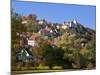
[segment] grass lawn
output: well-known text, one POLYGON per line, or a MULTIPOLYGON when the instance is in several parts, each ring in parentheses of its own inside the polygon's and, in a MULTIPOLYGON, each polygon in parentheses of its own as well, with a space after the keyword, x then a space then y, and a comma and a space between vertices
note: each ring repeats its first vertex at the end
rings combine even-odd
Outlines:
MULTIPOLYGON (((77 71, 82 70, 82 69, 52 69, 53 70, 47 69, 34 69, 34 67, 32 67, 32 69, 27 70, 29 69, 19 70, 14 71, 13 69, 12 74, 13 75, 19 74, 23 74, 36 73, 42 73, 55 72, 64 72, 71 71, 75 71, 79 70, 77 71)), ((84 70, 85 70, 87 69, 83 69, 84 70)), ((25 68, 25 67, 24 66, 24 68, 25 68)), ((47 67, 46 66, 46 68, 47 68, 47 67)))
POLYGON ((24 71, 13 71, 11 72, 15 75, 16 74, 23 74, 26 73, 24 74, 31 73, 40 73, 53 72, 63 72, 65 70, 26 70, 24 71))

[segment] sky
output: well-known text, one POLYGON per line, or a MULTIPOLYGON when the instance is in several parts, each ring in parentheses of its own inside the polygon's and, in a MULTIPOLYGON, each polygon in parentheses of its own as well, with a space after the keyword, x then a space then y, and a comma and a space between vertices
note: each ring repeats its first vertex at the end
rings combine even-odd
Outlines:
POLYGON ((56 23, 62 23, 67 20, 74 20, 74 19, 78 21, 80 23, 86 27, 88 27, 94 29, 95 29, 96 25, 96 8, 95 6, 85 5, 81 5, 69 4, 65 4, 49 3, 45 3, 41 2, 43 3, 37 2, 30 2, 18 1, 12 0, 12 7, 14 11, 22 15, 35 14, 37 15, 37 19, 45 19, 49 22, 56 23))

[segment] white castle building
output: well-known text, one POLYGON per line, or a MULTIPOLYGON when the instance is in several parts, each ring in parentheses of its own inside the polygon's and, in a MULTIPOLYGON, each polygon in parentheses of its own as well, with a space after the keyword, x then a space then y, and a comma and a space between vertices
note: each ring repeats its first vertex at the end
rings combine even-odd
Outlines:
POLYGON ((71 20, 73 21, 64 21, 64 23, 63 23, 61 28, 63 29, 72 28, 78 27, 77 26, 77 21, 75 20, 71 20))

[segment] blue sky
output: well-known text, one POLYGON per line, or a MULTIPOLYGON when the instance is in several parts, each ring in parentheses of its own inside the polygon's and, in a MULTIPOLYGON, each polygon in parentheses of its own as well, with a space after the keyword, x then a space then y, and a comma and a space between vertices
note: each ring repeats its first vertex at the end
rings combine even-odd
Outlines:
POLYGON ((94 29, 95 29, 96 24, 95 20, 96 20, 95 16, 96 17, 95 13, 96 15, 96 8, 95 6, 83 5, 79 5, 67 4, 63 4, 47 3, 31 2, 14 1, 14 0, 12 2, 12 7, 14 10, 16 12, 22 15, 26 15, 31 14, 31 13, 36 14, 38 19, 42 19, 45 18, 48 22, 52 22, 57 23, 55 22, 60 23, 62 23, 66 20, 71 20, 75 19, 86 27, 88 27, 94 29))

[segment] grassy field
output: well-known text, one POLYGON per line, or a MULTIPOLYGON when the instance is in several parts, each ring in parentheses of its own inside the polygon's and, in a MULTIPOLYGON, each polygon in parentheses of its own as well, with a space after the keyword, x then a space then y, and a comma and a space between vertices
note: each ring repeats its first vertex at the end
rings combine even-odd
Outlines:
POLYGON ((76 71, 80 69, 64 69, 62 70, 32 70, 20 71, 12 71, 12 75, 23 74, 24 74, 37 73, 42 73, 55 72, 63 72, 67 71, 65 72, 70 71, 76 71))
MULTIPOLYGON (((83 69, 62 69, 61 66, 54 66, 52 70, 47 66, 42 66, 40 67, 30 67, 28 70, 27 67, 21 67, 21 69, 19 69, 20 67, 18 69, 14 70, 12 70, 12 75, 23 74, 37 73, 42 73, 55 72, 61 72, 74 71, 87 70, 89 70, 85 68, 83 69)), ((17 68, 17 67, 16 66, 16 68, 17 68)))
POLYGON ((41 73, 54 72, 63 72, 65 70, 27 70, 25 71, 12 71, 12 73, 13 75, 18 74, 22 74, 35 73, 41 73))

